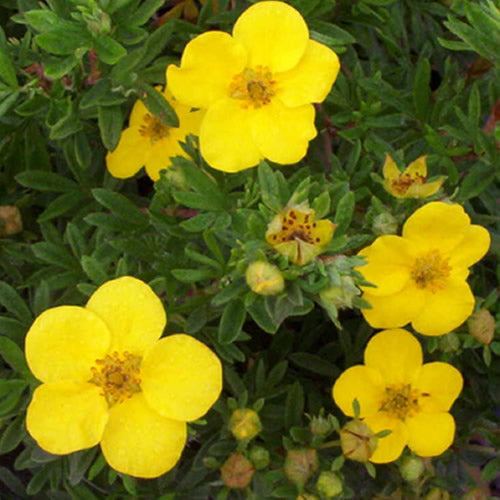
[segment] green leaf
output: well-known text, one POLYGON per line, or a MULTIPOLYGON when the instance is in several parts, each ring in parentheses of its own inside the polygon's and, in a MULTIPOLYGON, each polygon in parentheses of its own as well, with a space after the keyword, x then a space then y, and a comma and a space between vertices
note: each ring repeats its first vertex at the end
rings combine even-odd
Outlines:
POLYGON ((211 211, 215 210, 216 208, 212 199, 208 196, 193 192, 188 192, 178 191, 173 193, 174 199, 179 203, 185 206, 190 208, 211 211))
POLYGON ((191 232, 200 232, 208 228, 215 221, 216 215, 212 211, 207 213, 202 213, 188 219, 180 223, 179 226, 185 230, 191 232))
POLYGON ((301 426, 302 416, 304 412, 304 392, 300 383, 297 380, 289 389, 288 391, 285 405, 284 420, 285 429, 289 429, 294 426, 301 426))
POLYGON ((228 303, 225 308, 219 324, 218 335, 218 341, 222 344, 229 344, 235 340, 240 333, 246 317, 246 311, 244 303, 241 299, 235 299, 228 303))
POLYGON ((119 43, 107 35, 103 34, 98 34, 94 39, 94 47, 98 57, 102 62, 112 65, 117 63, 120 59, 124 57, 127 53, 126 49, 119 43))
POLYGON ((28 368, 26 363, 24 354, 17 344, 8 338, 4 336, 0 336, 0 354, 8 365, 16 372, 20 374, 26 378, 32 379, 32 375, 28 368))
POLYGON ((6 84, 13 88, 17 88, 18 86, 16 75, 15 67, 11 61, 7 51, 7 43, 6 39, 5 34, 2 27, 0 25, 0 77, 4 80, 6 84))
POLYGON ((350 225, 354 211, 355 205, 355 196, 353 192, 349 191, 341 198, 337 206, 334 221, 337 225, 335 232, 335 237, 338 237, 342 235, 346 232, 350 225))
POLYGON ((1 117, 8 112, 11 107, 15 104, 19 95, 18 91, 11 93, 0 102, 0 117, 1 117))
POLYGON ((248 291, 248 286, 246 282, 243 278, 240 278, 227 285, 221 289, 219 293, 212 298, 212 304, 215 306, 219 306, 223 305, 239 296, 248 291))
POLYGON ((151 113, 167 126, 174 127, 179 127, 179 120, 173 108, 165 98, 162 93, 145 83, 141 83, 137 87, 139 91, 139 96, 151 113))
POLYGON ((57 27, 62 21, 55 13, 50 10, 46 9, 38 9, 36 10, 31 10, 24 13, 24 16, 28 24, 38 31, 43 32, 48 31, 57 27))
POLYGON ((79 270, 79 264, 65 247, 46 242, 40 242, 32 245, 32 249, 35 256, 47 263, 57 265, 55 266, 66 268, 70 270, 79 270))
POLYGON ((81 259, 81 266, 85 273, 90 279, 93 282, 97 285, 100 285, 107 281, 109 278, 102 263, 98 261, 98 260, 91 256, 84 255, 81 259))
POLYGON ((42 170, 28 170, 17 175, 15 180, 23 186, 41 191, 46 191, 65 192, 69 191, 74 192, 81 188, 73 181, 55 173, 42 170))
POLYGON ((413 98, 416 118, 422 121, 426 120, 430 110, 430 101, 431 91, 430 84, 431 70, 430 63, 427 57, 421 55, 417 64, 417 65, 413 87, 413 98))
MULTIPOLYGON (((2 434, 0 440, 0 455, 7 453, 15 449, 26 435, 25 426, 25 417, 23 413, 13 420, 6 428, 2 429, 2 434)), ((43 471, 45 475, 46 475, 46 471, 43 471)))
POLYGON ((263 203, 273 211, 278 212, 282 209, 282 204, 279 195, 279 189, 277 180, 275 174, 269 165, 265 161, 261 161, 257 169, 261 196, 263 203))
POLYGON ((479 195, 492 183, 498 174, 498 169, 493 166, 485 165, 480 163, 473 166, 462 182, 456 199, 457 202, 463 202, 479 195))
POLYGON ((71 22, 64 21, 60 23, 53 29, 38 35, 34 37, 35 42, 39 47, 48 52, 55 55, 72 55, 83 54, 92 47, 90 35, 83 27, 71 22))
POLYGON ((69 211, 78 205, 80 205, 85 198, 84 194, 79 191, 70 191, 59 196, 48 204, 45 210, 42 212, 38 218, 38 222, 45 222, 54 218, 62 215, 69 211))
POLYGON ((147 217, 143 214, 139 208, 127 198, 121 194, 104 188, 97 188, 92 190, 92 194, 99 203, 121 218, 125 219, 134 226, 143 227, 147 226, 149 222, 147 217))
POLYGON ((80 61, 78 58, 73 55, 70 55, 64 58, 52 57, 49 59, 44 61, 43 64, 44 71, 46 76, 53 79, 57 79, 69 73, 80 61))
POLYGON ((329 213, 330 209, 330 204, 331 200, 328 191, 324 191, 317 197, 313 200, 311 208, 315 211, 315 215, 316 219, 320 219, 324 217, 329 213))
POLYGON ((292 363, 299 367, 312 372, 315 373, 332 378, 339 376, 339 369, 333 364, 316 355, 305 352, 298 352, 291 354, 288 358, 292 363))
POLYGON ((29 324, 33 318, 30 310, 24 301, 13 287, 4 281, 0 281, 0 302, 5 308, 8 311, 18 318, 23 324, 29 324))
POLYGON ((103 143, 108 151, 112 151, 117 147, 123 128, 124 118, 120 106, 117 105, 113 106, 98 106, 98 123, 103 143))
POLYGON ((129 22, 135 26, 140 26, 147 22, 160 7, 164 5, 164 0, 145 0, 139 8, 134 14, 133 18, 129 22))
POLYGON ((216 278, 217 274, 213 270, 207 269, 174 269, 170 271, 174 277, 179 281, 186 283, 193 283, 201 281, 208 279, 212 279, 216 278))

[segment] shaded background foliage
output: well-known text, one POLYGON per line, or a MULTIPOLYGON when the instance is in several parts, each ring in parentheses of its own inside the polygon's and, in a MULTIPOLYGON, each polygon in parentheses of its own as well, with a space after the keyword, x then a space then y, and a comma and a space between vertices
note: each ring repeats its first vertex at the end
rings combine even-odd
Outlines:
MULTIPOLYGON (((463 204, 474 223, 486 226, 492 234, 492 251, 475 269, 469 281, 480 305, 496 315, 498 267, 498 155, 500 11, 496 1, 343 0, 289 0, 305 17, 313 38, 338 51, 343 68, 327 100, 317 107, 318 137, 312 142, 308 156, 299 165, 271 168, 266 164, 231 176, 208 168, 199 155, 193 137, 186 146, 194 161, 178 159, 155 185, 143 174, 124 181, 112 178, 105 169, 105 150, 115 148, 134 101, 142 96, 151 112, 170 125, 176 120, 169 106, 151 87, 164 82, 166 64, 177 61, 187 41, 210 28, 230 31, 235 20, 251 2, 222 0, 201 2, 195 22, 171 18, 170 9, 181 2, 125 0, 0 0, 0 205, 14 205, 21 211, 23 231, 0 240, 0 482, 12 498, 90 499, 97 498, 294 498, 298 490, 285 479, 282 468, 287 448, 322 444, 313 440, 307 415, 316 417, 322 409, 344 421, 329 395, 334 379, 347 367, 359 362, 372 330, 355 310, 327 312, 314 303, 327 280, 324 257, 300 269, 271 253, 264 237, 268 222, 291 198, 308 199, 317 212, 339 224, 326 255, 353 254, 373 240, 380 214, 390 214, 400 226, 418 203, 394 200, 381 186, 381 166, 387 152, 401 165, 426 154, 431 175, 447 175, 443 192, 455 202, 463 204), (58 458, 41 451, 24 431, 24 414, 34 382, 23 359, 23 339, 34 317, 51 306, 82 303, 105 280, 128 274, 149 282, 165 304, 169 320, 166 333, 185 331, 213 347, 225 364, 225 391, 202 425, 194 425, 180 464, 160 479, 143 481, 109 470, 97 448, 58 458), (234 404, 258 407, 264 429, 255 442, 271 452, 270 465, 257 472, 246 491, 227 490, 217 468, 238 446, 226 427, 234 404), (283 270, 288 283, 285 295, 263 298, 250 292, 242 276, 249 262, 265 255, 283 270)), ((403 483, 396 463, 375 468, 340 461, 337 447, 320 450, 320 470, 338 469, 344 481, 344 498, 372 498, 378 495, 424 495, 436 485, 458 498, 474 487, 498 496, 498 484, 490 483, 500 466, 498 424, 500 401, 500 341, 484 346, 469 336, 466 325, 439 339, 419 337, 429 360, 449 361, 461 370, 467 383, 453 410, 458 425, 455 445, 441 457, 428 462, 426 475, 417 486, 403 483)), ((351 273, 339 264, 338 276, 351 273)), ((314 492, 314 478, 306 488, 314 492)))

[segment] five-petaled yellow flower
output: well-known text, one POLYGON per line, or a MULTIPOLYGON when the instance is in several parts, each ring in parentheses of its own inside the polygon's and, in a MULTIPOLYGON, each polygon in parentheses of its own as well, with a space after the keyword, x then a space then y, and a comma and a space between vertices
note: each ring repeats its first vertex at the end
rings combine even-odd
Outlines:
POLYGON ((65 454, 91 447, 99 443, 109 465, 120 472, 143 478, 156 477, 171 469, 180 458, 186 439, 186 424, 203 416, 220 395, 222 383, 221 363, 215 354, 202 343, 185 334, 175 334, 159 340, 166 323, 166 315, 160 300, 146 283, 131 277, 123 277, 108 282, 97 289, 85 307, 63 306, 48 309, 36 319, 26 337, 26 359, 33 374, 43 383, 37 387, 27 411, 27 429, 42 449, 54 454, 65 454))
POLYGON ((134 104, 129 121, 129 127, 122 132, 118 145, 112 152, 108 152, 106 159, 107 168, 114 177, 121 178, 128 178, 133 176, 144 166, 149 177, 155 181, 159 179, 160 170, 168 168, 171 164, 171 158, 178 156, 188 157, 187 153, 183 150, 179 143, 184 140, 188 134, 198 135, 203 113, 199 111, 191 111, 190 107, 181 104, 173 98, 167 88, 162 94, 175 111, 179 120, 179 127, 170 127, 161 122, 160 119, 151 114, 140 99, 134 104))
POLYGON ((385 430, 391 430, 391 434, 378 440, 377 447, 369 460, 376 463, 386 463, 397 459, 406 445, 416 454, 425 457, 440 455, 453 443, 456 422, 448 412, 455 400, 461 392, 463 380, 459 371, 448 363, 436 362, 424 364, 421 346, 414 336, 402 329, 380 331, 369 341, 364 354, 364 365, 356 365, 343 372, 333 386, 333 397, 336 403, 347 416, 354 416, 353 400, 357 398, 360 408, 360 419, 376 433, 385 430))
POLYGON ((425 198, 434 194, 439 190, 444 181, 444 176, 432 182, 426 182, 427 172, 426 156, 422 156, 413 161, 402 173, 398 168, 391 156, 387 153, 385 163, 383 168, 384 184, 384 188, 392 195, 397 198, 425 198))
POLYGON ((264 157, 282 165, 296 163, 305 156, 309 141, 316 136, 314 121, 315 112, 312 103, 324 101, 339 71, 338 56, 326 46, 310 39, 307 25, 298 11, 283 2, 275 1, 264 1, 251 6, 236 21, 232 35, 219 31, 211 31, 200 35, 188 43, 182 56, 180 68, 170 64, 167 70, 168 85, 173 95, 183 104, 207 110, 200 129, 200 147, 202 155, 211 167, 228 172, 234 172, 254 166, 264 157))
POLYGON ((330 221, 326 219, 322 220, 316 220, 314 210, 305 206, 296 206, 288 209, 284 214, 279 214, 275 216, 269 225, 266 234, 266 238, 269 244, 278 252, 285 256, 294 263, 300 266, 305 265, 322 252, 324 246, 328 244, 331 240, 336 226, 330 221))
POLYGON ((357 268, 367 280, 377 287, 363 287, 363 297, 373 308, 361 310, 370 325, 376 328, 395 328, 411 323, 416 331, 425 335, 441 335, 449 332, 464 322, 473 311, 474 297, 466 281, 470 266, 482 258, 489 248, 490 236, 486 229, 477 225, 471 225, 469 217, 460 205, 440 202, 430 202, 414 212, 404 224, 402 236, 386 235, 377 238, 374 243, 358 253, 366 258, 367 265, 357 268))

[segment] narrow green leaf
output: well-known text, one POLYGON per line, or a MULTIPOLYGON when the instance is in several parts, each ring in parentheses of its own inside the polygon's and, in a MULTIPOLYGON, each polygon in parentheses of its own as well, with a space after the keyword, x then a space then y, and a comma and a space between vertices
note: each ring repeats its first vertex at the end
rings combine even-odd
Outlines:
POLYGON ((39 47, 52 54, 57 55, 68 55, 84 53, 91 48, 91 39, 89 34, 84 27, 71 22, 66 21, 59 24, 53 29, 38 35, 34 37, 35 42, 39 47))
POLYGON ((4 31, 0 25, 0 77, 4 80, 6 84, 13 88, 17 88, 18 85, 15 68, 8 54, 7 49, 7 43, 4 31))
POLYGON ((143 227, 148 225, 148 219, 134 203, 121 194, 104 188, 97 188, 92 190, 92 194, 99 203, 120 217, 127 220, 131 224, 143 227))
POLYGON ((162 93, 144 82, 136 86, 139 91, 139 96, 151 113, 167 126, 174 127, 179 127, 179 120, 174 110, 165 98, 162 93))
POLYGON ((267 206, 273 211, 278 212, 283 208, 279 197, 279 191, 278 182, 272 169, 265 161, 261 161, 257 169, 262 201, 267 206))
POLYGON ((31 374, 27 366, 23 352, 15 342, 4 336, 0 336, 0 354, 8 365, 16 372, 25 377, 32 378, 31 374))
POLYGON ((18 318, 23 324, 29 324, 32 320, 32 315, 30 310, 24 301, 13 287, 4 281, 0 281, 0 302, 5 308, 8 311, 18 318))
POLYGON ((339 237, 345 233, 349 227, 353 216, 355 205, 355 196, 353 192, 349 190, 340 200, 337 206, 334 221, 337 225, 335 232, 335 237, 339 237))
POLYGON ((208 279, 214 279, 217 275, 213 270, 209 269, 174 269, 170 271, 174 277, 179 281, 186 283, 193 283, 201 281, 208 279))
POLYGON ((304 392, 300 383, 297 380, 290 388, 288 391, 285 405, 284 420, 285 429, 289 429, 294 426, 301 426, 302 416, 304 412, 304 392))
POLYGON ((240 333, 246 317, 246 312, 244 302, 240 299, 235 299, 226 305, 219 324, 218 335, 218 341, 222 344, 228 344, 234 341, 240 333))
POLYGON ((426 57, 422 56, 418 60, 413 87, 413 98, 415 109, 415 114, 418 119, 422 121, 426 121, 430 108, 430 97, 431 93, 430 84, 431 69, 429 60, 426 57))
POLYGON ((108 151, 113 151, 118 144, 123 128, 124 118, 121 110, 121 106, 98 106, 98 123, 103 143, 108 151))
POLYGON ((80 205, 85 197, 80 191, 73 191, 62 194, 48 204, 46 208, 38 218, 38 222, 45 222, 54 218, 62 215, 69 211, 78 205, 80 205))
POLYGON ((94 47, 98 57, 104 63, 112 65, 117 63, 120 59, 124 57, 127 53, 126 49, 119 43, 113 39, 109 36, 104 34, 98 34, 94 39, 94 47))
POLYGON ((37 9, 35 10, 31 10, 24 13, 24 16, 29 25, 38 31, 43 32, 56 28, 61 21, 59 17, 55 13, 50 10, 46 9, 37 9))
POLYGON ((74 181, 55 173, 42 170, 28 170, 17 175, 15 180, 23 186, 41 191, 46 191, 65 192, 69 191, 74 192, 80 188, 74 181))
POLYGON ((104 267, 100 262, 91 256, 84 255, 81 259, 81 266, 85 273, 90 279, 93 282, 97 285, 101 285, 109 279, 104 267))

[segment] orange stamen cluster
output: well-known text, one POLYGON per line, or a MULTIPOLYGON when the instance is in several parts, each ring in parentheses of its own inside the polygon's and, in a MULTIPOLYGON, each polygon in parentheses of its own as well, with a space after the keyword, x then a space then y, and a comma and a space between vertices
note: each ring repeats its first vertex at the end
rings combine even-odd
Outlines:
POLYGON ((161 122, 159 119, 148 113, 143 117, 143 123, 139 129, 139 133, 144 137, 149 138, 152 144, 153 144, 166 137, 169 135, 169 127, 161 122))
POLYGON ((319 237, 314 237, 312 233, 318 224, 312 221, 313 217, 312 214, 306 214, 290 209, 283 217, 281 230, 271 236, 272 242, 277 244, 290 241, 301 240, 309 244, 318 245, 321 241, 319 237))
POLYGON ((440 289, 444 288, 445 284, 445 280, 449 275, 451 271, 451 268, 448 264, 448 259, 441 256, 438 250, 432 250, 425 255, 425 256, 417 258, 414 263, 413 267, 411 271, 411 276, 418 288, 424 289, 428 289, 433 293, 440 289))
POLYGON ((255 69, 247 68, 241 73, 234 76, 229 88, 229 94, 232 98, 242 100, 244 109, 251 105, 255 108, 259 108, 270 103, 271 99, 275 94, 275 86, 276 82, 273 80, 271 71, 267 67, 258 65, 255 69))
POLYGON ((405 417, 411 417, 419 410, 418 399, 420 395, 416 389, 412 389, 410 384, 396 386, 396 385, 387 386, 385 390, 385 398, 379 410, 389 413, 392 416, 404 421, 405 417))
POLYGON ((89 382, 97 385, 102 388, 101 395, 105 397, 109 406, 120 403, 129 398, 135 393, 140 392, 140 368, 141 358, 125 352, 121 355, 116 351, 104 358, 96 360, 96 366, 91 368, 92 373, 92 377, 89 382))
POLYGON ((418 175, 414 176, 407 174, 402 174, 395 179, 391 181, 391 186, 394 191, 400 195, 404 195, 412 185, 417 184, 424 184, 426 179, 422 176, 418 175))

